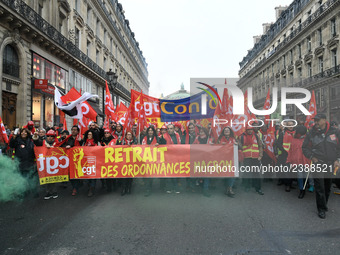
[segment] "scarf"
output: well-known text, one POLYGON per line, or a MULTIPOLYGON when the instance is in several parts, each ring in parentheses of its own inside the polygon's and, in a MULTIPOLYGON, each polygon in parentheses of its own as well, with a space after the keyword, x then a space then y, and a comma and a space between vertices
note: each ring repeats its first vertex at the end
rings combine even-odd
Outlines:
POLYGON ((94 139, 87 139, 84 145, 85 146, 96 146, 98 145, 94 143, 94 139))

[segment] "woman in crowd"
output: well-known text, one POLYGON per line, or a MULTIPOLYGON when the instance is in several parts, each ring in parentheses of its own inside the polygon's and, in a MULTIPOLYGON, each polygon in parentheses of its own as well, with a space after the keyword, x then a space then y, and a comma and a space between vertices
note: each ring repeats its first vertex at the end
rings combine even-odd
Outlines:
MULTIPOLYGON (((84 136, 84 141, 83 146, 96 146, 99 144, 94 140, 93 136, 93 133, 90 129, 84 136)), ((92 197, 94 194, 94 192, 96 184, 96 179, 89 179, 89 184, 88 197, 92 197)))
POLYGON ((26 177, 30 177, 33 172, 34 166, 34 157, 35 159, 34 150, 34 144, 31 138, 30 131, 25 128, 22 128, 19 132, 19 134, 15 134, 12 130, 13 135, 11 140, 10 141, 10 147, 14 149, 15 151, 15 156, 19 161, 19 168, 21 172, 22 175, 26 177))
POLYGON ((30 130, 23 128, 18 133, 12 132, 12 137, 10 141, 9 145, 13 150, 14 157, 19 160, 19 170, 22 176, 30 180, 28 183, 34 183, 33 187, 28 188, 33 192, 35 196, 38 196, 38 181, 34 180, 37 176, 37 172, 34 167, 35 163, 34 158, 35 160, 34 149, 34 144, 31 138, 30 130))
MULTIPOLYGON (((218 138, 217 143, 219 144, 226 145, 224 144, 235 145, 233 144, 238 145, 238 143, 235 138, 232 129, 229 127, 225 127, 218 138)), ((235 179, 233 178, 227 178, 225 184, 226 182, 226 186, 225 195, 226 195, 230 197, 234 197, 235 195, 235 194, 232 189, 235 179)))
MULTIPOLYGON (((144 137, 142 141, 142 145, 149 145, 158 146, 159 144, 159 139, 153 126, 149 126, 146 131, 146 136, 144 137)), ((146 185, 146 191, 145 195, 146 197, 151 195, 152 186, 153 180, 153 178, 147 178, 145 179, 146 185)))
MULTIPOLYGON (((123 196, 126 194, 131 194, 131 190, 132 186, 133 178, 122 178, 122 185, 121 196, 123 196)), ((133 145, 137 144, 137 142, 131 131, 127 131, 125 135, 125 137, 123 141, 122 140, 122 145, 133 145)))

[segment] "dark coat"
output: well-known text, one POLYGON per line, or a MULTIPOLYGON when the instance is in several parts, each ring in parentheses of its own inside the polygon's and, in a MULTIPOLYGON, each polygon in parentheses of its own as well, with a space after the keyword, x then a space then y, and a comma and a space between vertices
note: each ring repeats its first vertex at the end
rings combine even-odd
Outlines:
POLYGON ((327 124, 326 130, 319 130, 314 126, 311 130, 307 135, 304 141, 302 146, 302 150, 305 156, 309 159, 314 157, 321 161, 328 163, 333 162, 338 158, 340 158, 340 132, 336 128, 330 127, 328 123, 327 124))
POLYGON ((10 147, 14 149, 15 151, 15 157, 19 159, 20 165, 20 171, 22 172, 26 172, 30 170, 34 165, 35 154, 34 153, 34 145, 33 141, 29 137, 25 140, 19 136, 14 139, 13 137, 10 141, 10 147))

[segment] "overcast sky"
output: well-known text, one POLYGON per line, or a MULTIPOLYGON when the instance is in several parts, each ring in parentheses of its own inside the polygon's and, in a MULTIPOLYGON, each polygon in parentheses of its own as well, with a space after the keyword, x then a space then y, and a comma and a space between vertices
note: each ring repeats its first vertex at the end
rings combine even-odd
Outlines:
POLYGON ((246 0, 240 1, 220 0, 119 0, 125 12, 125 16, 130 22, 130 26, 148 64, 149 79, 150 85, 149 94, 158 98, 162 94, 167 95, 179 89, 183 81, 186 90, 190 90, 190 78, 204 77, 208 78, 219 77, 238 77, 239 63, 242 59, 253 46, 253 36, 263 34, 262 23, 275 22, 275 7, 289 5, 293 0, 246 0))

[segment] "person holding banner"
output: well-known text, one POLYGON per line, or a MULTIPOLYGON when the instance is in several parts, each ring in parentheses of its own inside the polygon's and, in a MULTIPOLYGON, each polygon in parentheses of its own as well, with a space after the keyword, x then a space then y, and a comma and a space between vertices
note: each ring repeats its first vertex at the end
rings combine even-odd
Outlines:
MULTIPOLYGON (((90 129, 85 133, 83 142, 83 146, 98 146, 99 142, 95 142, 97 141, 94 139, 94 134, 92 130, 94 129, 90 129)), ((94 192, 96 184, 96 179, 90 179, 88 180, 89 188, 88 193, 88 197, 92 197, 94 194, 94 192)))
POLYGON ((244 156, 244 167, 251 169, 252 172, 247 172, 248 177, 244 179, 245 189, 247 193, 250 189, 251 183, 259 195, 265 195, 261 189, 260 168, 260 160, 262 159, 263 153, 262 140, 261 142, 259 138, 253 131, 252 127, 248 126, 246 128, 246 132, 240 136, 240 140, 244 156), (248 178, 251 176, 253 178, 248 178))
MULTIPOLYGON (((38 132, 35 132, 32 138, 35 145, 38 146, 43 146, 47 148, 54 148, 56 145, 56 141, 57 141, 56 137, 56 133, 54 130, 50 129, 46 134, 46 139, 44 140, 40 139, 38 135, 38 132)), ((45 184, 46 189, 46 193, 44 197, 44 200, 48 200, 52 198, 54 199, 58 198, 57 190, 57 186, 56 183, 48 183, 50 184, 45 184)))
MULTIPOLYGON (((131 194, 131 190, 132 186, 133 178, 124 178, 120 181, 122 181, 122 185, 121 196, 123 196, 126 194, 131 194)), ((137 141, 133 135, 134 134, 130 131, 127 131, 125 135, 125 137, 122 141, 122 145, 129 145, 127 146, 136 145, 137 143, 137 141)))
MULTIPOLYGON (((167 132, 163 132, 163 133, 160 138, 160 144, 181 144, 181 140, 179 135, 176 131, 175 133, 175 128, 174 124, 168 124, 167 127, 167 132)), ((166 188, 166 193, 170 194, 173 192, 175 192, 177 194, 181 193, 180 192, 178 188, 178 178, 167 178, 166 183, 167 183, 166 188)))
MULTIPOLYGON (((238 143, 236 139, 235 138, 234 133, 230 127, 224 127, 219 137, 218 136, 217 144, 221 144, 238 145, 238 143)), ((231 178, 226 178, 225 182, 226 184, 226 189, 224 194, 232 198, 236 195, 235 194, 232 189, 235 179, 230 177, 231 178)))
MULTIPOLYGON (((199 134, 196 138, 194 142, 194 144, 206 144, 208 143, 209 135, 208 131, 206 128, 202 127, 200 127, 199 132, 199 134)), ((203 181, 203 195, 207 197, 209 197, 212 195, 209 193, 209 189, 210 179, 208 178, 204 178, 203 181)))
MULTIPOLYGON (((79 126, 75 125, 71 128, 71 134, 64 139, 65 140, 60 141, 58 145, 57 146, 63 147, 67 149, 68 149, 75 146, 80 146, 81 144, 81 138, 79 134, 80 130, 79 126)), ((73 180, 70 180, 72 187, 72 196, 75 196, 77 193, 80 186, 80 181, 75 179, 71 179, 73 180)))
POLYGON ((313 172, 318 215, 321 219, 325 219, 328 209, 327 204, 330 193, 332 181, 332 172, 336 172, 340 165, 340 132, 335 128, 330 126, 330 125, 326 119, 326 114, 318 113, 314 118, 315 124, 304 140, 302 147, 303 154, 308 158, 312 160, 309 171, 313 172), (320 171, 320 169, 324 169, 327 171, 320 171))
MULTIPOLYGON (((147 129, 146 134, 142 141, 142 145, 150 145, 157 146, 160 144, 159 139, 156 134, 156 132, 153 126, 149 126, 147 129)), ((148 197, 149 196, 151 195, 153 180, 153 178, 146 178, 145 182, 146 184, 146 192, 144 196, 148 197)))
MULTIPOLYGON (((196 127, 194 123, 190 122, 188 125, 182 140, 182 144, 193 144, 195 140, 197 135, 196 131, 196 127)), ((191 192, 195 192, 195 184, 197 179, 189 177, 190 178, 186 178, 186 182, 187 186, 186 188, 187 190, 191 190, 191 192)))
MULTIPOLYGON (((116 140, 112 135, 110 130, 109 129, 105 129, 104 132, 104 137, 102 138, 101 145, 104 146, 112 146, 116 144, 116 140)), ((116 179, 110 178, 105 179, 106 183, 107 192, 111 192, 116 190, 116 179)))

